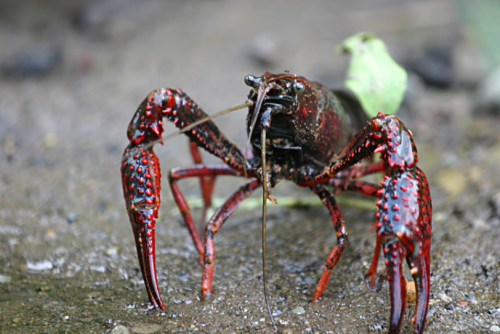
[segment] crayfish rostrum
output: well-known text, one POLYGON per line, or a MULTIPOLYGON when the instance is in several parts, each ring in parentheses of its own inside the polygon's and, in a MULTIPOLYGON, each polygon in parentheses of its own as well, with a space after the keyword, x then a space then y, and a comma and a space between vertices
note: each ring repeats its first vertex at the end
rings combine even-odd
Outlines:
POLYGON ((180 89, 161 89, 151 92, 140 105, 128 128, 129 144, 124 153, 122 171, 124 195, 135 238, 138 257, 149 299, 155 307, 164 308, 156 278, 155 253, 155 225, 160 204, 160 167, 152 146, 162 140, 163 120, 168 120, 184 131, 189 138, 195 165, 171 169, 169 176, 170 187, 197 250, 203 270, 201 288, 202 300, 211 294, 215 259, 214 236, 242 201, 260 187, 264 188, 263 198, 273 200, 271 190, 283 178, 315 192, 329 211, 338 241, 327 258, 323 272, 312 298, 313 303, 318 301, 326 287, 328 281, 348 242, 348 235, 343 216, 334 195, 344 191, 353 191, 378 198, 376 218, 377 240, 372 264, 367 274, 373 287, 380 250, 384 255, 391 296, 390 333, 398 333, 403 320, 407 297, 402 265, 405 259, 410 267, 417 289, 417 304, 413 320, 415 333, 423 332, 429 302, 430 276, 430 255, 432 206, 426 175, 417 167, 418 153, 411 132, 398 117, 380 113, 357 132, 353 114, 336 95, 320 84, 288 73, 276 75, 268 72, 259 77, 247 75, 244 82, 251 88, 246 105, 249 109, 247 124, 248 140, 253 151, 253 157, 247 158, 237 146, 229 141, 197 104, 180 89), (203 239, 198 234, 187 203, 177 184, 180 179, 195 177, 200 178, 205 207, 209 206, 215 177, 221 175, 247 177, 247 182, 218 209, 206 225, 203 239), (203 165, 198 146, 226 162, 220 165, 203 165), (378 185, 359 180, 361 176, 382 171, 385 179, 378 185), (362 165, 358 164, 362 159, 371 157, 380 152, 380 161, 362 165))

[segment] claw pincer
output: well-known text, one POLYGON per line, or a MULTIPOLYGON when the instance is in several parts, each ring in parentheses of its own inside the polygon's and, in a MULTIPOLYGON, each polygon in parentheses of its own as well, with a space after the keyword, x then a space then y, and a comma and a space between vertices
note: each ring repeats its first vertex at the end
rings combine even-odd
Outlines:
POLYGON ((159 163, 151 144, 156 140, 161 140, 162 125, 161 114, 158 109, 154 94, 150 94, 141 105, 134 116, 129 126, 127 134, 130 142, 123 155, 122 174, 124 196, 129 217, 133 230, 140 267, 149 297, 154 306, 165 310, 158 286, 156 274, 155 245, 155 226, 160 204, 160 180, 161 176, 159 163))
POLYGON ((381 141, 380 145, 382 156, 389 166, 390 176, 385 176, 385 180, 381 182, 382 188, 379 192, 380 198, 377 204, 379 211, 374 215, 377 219, 377 237, 383 248, 391 296, 391 314, 390 333, 398 333, 402 323, 406 302, 406 281, 403 275, 402 264, 405 258, 410 267, 416 285, 417 295, 417 305, 413 320, 415 333, 419 333, 423 331, 429 301, 430 257, 432 207, 429 188, 425 174, 416 166, 418 155, 410 133, 402 123, 395 117, 379 115, 379 118, 374 120, 374 129, 378 129, 381 133, 374 133, 375 138, 380 136, 381 141))
POLYGON ((151 301, 155 307, 161 307, 164 311, 164 306, 159 291, 156 275, 155 252, 155 227, 160 201, 160 171, 157 157, 151 149, 147 149, 142 145, 134 146, 131 144, 125 151, 122 169, 123 187, 127 209, 132 226, 134 234, 139 262, 144 281, 151 301))
MULTIPOLYGON (((151 92, 139 106, 128 127, 127 135, 130 142, 123 155, 121 173, 122 171, 123 189, 127 210, 134 234, 139 263, 150 301, 155 306, 165 310, 157 282, 155 256, 155 226, 161 201, 160 196, 160 167, 157 157, 153 151, 153 146, 158 142, 162 143, 163 123, 163 117, 181 129, 208 116, 180 89, 168 89, 162 88, 151 92)), ((191 142, 224 159, 230 167, 242 170, 243 157, 235 145, 229 142, 219 131, 212 121, 208 120, 186 132, 191 142)), ((205 169, 194 168, 190 171, 194 173, 199 172, 201 177, 205 176, 214 177, 219 174, 232 175, 236 173, 231 170, 207 166, 205 169)), ((170 181, 174 197, 178 204, 185 201, 182 195, 177 193, 175 182, 170 181)), ((201 246, 201 242, 193 225, 186 223, 192 235, 193 240, 201 246)), ((190 216, 188 205, 181 206, 181 213, 190 216)))

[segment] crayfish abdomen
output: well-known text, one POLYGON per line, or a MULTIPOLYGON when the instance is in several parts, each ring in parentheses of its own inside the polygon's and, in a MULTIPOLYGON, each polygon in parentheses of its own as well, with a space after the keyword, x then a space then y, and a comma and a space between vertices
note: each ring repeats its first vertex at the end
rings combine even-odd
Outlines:
POLYGON ((414 332, 423 333, 429 300, 430 254, 432 207, 426 176, 417 166, 418 156, 412 134, 397 117, 380 113, 358 131, 354 121, 356 117, 347 110, 336 96, 321 85, 288 73, 276 75, 266 72, 261 77, 247 76, 244 82, 252 88, 246 104, 249 108, 247 131, 254 157, 248 160, 235 144, 231 143, 194 101, 179 89, 162 89, 151 92, 139 107, 129 126, 128 135, 130 142, 124 153, 122 171, 124 195, 135 238, 139 262, 150 300, 154 305, 164 309, 156 279, 155 254, 155 224, 160 204, 160 172, 158 160, 152 150, 153 144, 162 140, 164 118, 186 132, 190 140, 195 165, 173 169, 168 173, 171 190, 198 252, 203 269, 202 282, 202 299, 211 294, 215 257, 214 237, 226 220, 244 199, 262 186, 264 202, 272 198, 270 189, 281 179, 288 179, 302 187, 309 187, 318 195, 329 212, 338 241, 327 258, 323 272, 313 296, 313 303, 320 298, 334 269, 348 243, 348 234, 344 219, 334 195, 344 191, 354 191, 378 198, 377 227, 377 245, 368 276, 374 277, 380 251, 383 250, 391 294, 390 333, 398 333, 403 320, 406 297, 406 283, 402 271, 402 263, 406 258, 417 287, 417 304, 414 320, 414 332), (210 199, 215 178, 223 175, 249 178, 246 184, 236 191, 213 216, 206 225, 203 240, 195 227, 189 207, 177 183, 181 178, 200 177, 205 209, 210 206, 210 199), (198 146, 222 159, 226 165, 202 165, 198 146), (385 172, 386 177, 381 186, 358 180, 362 176, 376 172, 385 172), (381 153, 381 161, 365 165, 357 165, 361 160, 370 157, 375 153, 381 153))

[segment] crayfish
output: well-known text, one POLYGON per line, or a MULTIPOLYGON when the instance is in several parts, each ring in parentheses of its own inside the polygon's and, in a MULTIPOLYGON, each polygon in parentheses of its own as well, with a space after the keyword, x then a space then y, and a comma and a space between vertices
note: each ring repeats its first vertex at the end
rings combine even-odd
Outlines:
MULTIPOLYGON (((376 218, 377 241, 372 263, 367 275, 373 287, 380 250, 384 255, 391 296, 390 333, 399 333, 404 315, 407 295, 402 265, 406 258, 416 285, 417 303, 413 320, 415 333, 423 333, 429 303, 430 283, 430 260, 432 205, 428 183, 424 172, 417 167, 418 156, 412 133, 398 117, 381 113, 366 123, 360 131, 356 129, 354 116, 338 96, 320 84, 289 73, 275 75, 266 71, 261 77, 247 75, 245 82, 251 89, 246 103, 239 108, 248 106, 247 127, 248 140, 254 155, 248 158, 234 143, 230 142, 201 108, 180 89, 161 89, 152 91, 140 105, 128 127, 129 145, 125 150, 121 167, 125 200, 135 239, 140 268, 151 303, 165 311, 157 282, 155 258, 155 226, 160 205, 160 166, 152 145, 162 141, 163 119, 170 121, 189 137, 191 150, 195 163, 191 166, 174 168, 169 173, 170 188, 197 250, 203 270, 201 289, 202 300, 211 294, 215 258, 214 237, 239 204, 258 188, 263 187, 263 245, 265 245, 265 205, 268 199, 274 202, 271 189, 282 179, 290 180, 301 187, 309 187, 320 199, 329 212, 337 238, 337 243, 327 257, 323 272, 312 297, 312 302, 316 302, 322 296, 328 281, 348 242, 348 233, 344 219, 334 195, 344 191, 353 191, 378 198, 376 218), (208 209, 215 178, 222 175, 248 178, 246 183, 219 208, 206 225, 203 240, 197 231, 188 204, 178 186, 178 181, 185 178, 200 178, 205 207, 208 209), (198 147, 222 159, 225 165, 203 165, 198 147), (362 176, 382 171, 386 175, 380 185, 358 180, 362 176), (380 161, 362 165, 358 163, 363 159, 372 157, 376 153, 380 153, 380 161)), ((265 272, 265 251, 263 251, 264 291, 267 299, 265 272)))

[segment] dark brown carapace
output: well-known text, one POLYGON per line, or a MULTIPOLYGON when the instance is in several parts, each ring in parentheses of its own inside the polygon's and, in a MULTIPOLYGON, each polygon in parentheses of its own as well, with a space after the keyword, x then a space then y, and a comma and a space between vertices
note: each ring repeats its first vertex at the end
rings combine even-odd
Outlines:
MULTIPOLYGON (((384 254, 391 295, 390 333, 399 333, 403 319, 406 303, 406 283, 401 265, 406 258, 417 288, 417 305, 413 320, 415 333, 423 333, 429 300, 430 286, 430 255, 432 207, 428 184, 424 173, 417 167, 418 155, 411 133, 398 117, 380 113, 361 128, 357 126, 356 116, 349 111, 346 101, 320 84, 288 73, 276 75, 266 72, 261 77, 247 76, 244 81, 251 88, 246 105, 249 109, 247 124, 248 141, 253 151, 253 157, 247 160, 237 146, 228 140, 197 104, 180 89, 161 89, 151 92, 138 108, 128 128, 129 145, 124 152, 122 170, 124 195, 135 238, 138 257, 149 298, 155 307, 165 309, 157 283, 155 259, 155 225, 160 204, 160 168, 152 145, 162 140, 164 118, 183 130, 190 140, 190 146, 195 165, 171 169, 169 176, 171 190, 198 252, 203 270, 201 289, 203 299, 213 292, 212 285, 215 257, 214 236, 242 201, 259 188, 263 188, 264 217, 267 199, 273 200, 271 190, 281 179, 289 180, 302 187, 308 187, 319 196, 329 212, 338 241, 327 258, 323 273, 312 298, 313 302, 319 301, 334 268, 340 258, 348 241, 347 229, 334 195, 344 191, 353 191, 377 198, 377 241, 372 264, 367 274, 373 287, 380 250, 384 254), (205 207, 208 208, 215 178, 224 175, 248 178, 245 185, 235 192, 204 226, 203 239, 197 231, 188 205, 177 184, 180 179, 194 177, 200 178, 205 207), (198 146, 226 162, 220 165, 203 165, 198 146), (383 171, 385 179, 378 185, 359 180, 361 176, 383 171), (381 162, 359 165, 362 159, 371 157, 375 153, 381 153, 381 162)), ((263 244, 265 244, 265 223, 264 225, 263 244)), ((265 255, 264 251, 264 275, 265 279, 265 255)))

